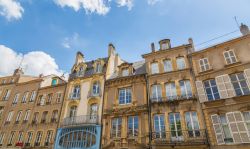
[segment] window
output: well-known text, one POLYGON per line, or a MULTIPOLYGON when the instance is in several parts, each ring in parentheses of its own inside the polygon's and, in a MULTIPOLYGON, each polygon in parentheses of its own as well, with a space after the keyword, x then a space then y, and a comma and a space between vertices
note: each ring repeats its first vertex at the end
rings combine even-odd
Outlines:
POLYGON ((172 64, 171 60, 165 60, 163 61, 164 67, 164 72, 169 72, 173 71, 172 64))
POLYGON ((177 99, 177 95, 175 83, 173 82, 171 83, 167 83, 165 87, 166 89, 166 95, 168 100, 173 100, 177 99))
POLYGON ((138 136, 138 131, 139 127, 138 122, 138 116, 129 116, 128 119, 128 133, 129 137, 134 137, 138 136))
POLYGON ((96 68, 96 73, 101 73, 102 71, 102 65, 99 63, 97 63, 96 68))
POLYGON ((17 124, 20 120, 22 115, 22 111, 19 111, 16 118, 16 122, 17 124))
POLYGON ((166 137, 165 126, 165 120, 164 115, 154 115, 154 125, 155 137, 158 138, 164 138, 166 137))
POLYGON ((185 69, 186 68, 185 61, 184 57, 180 57, 176 59, 177 65, 177 69, 180 70, 185 69))
POLYGON ((10 90, 7 89, 5 92, 5 94, 2 100, 6 101, 6 99, 7 101, 10 95, 10 90))
POLYGON ((201 59, 199 60, 200 68, 201 72, 206 71, 210 69, 208 59, 206 58, 201 59))
POLYGON ((61 101, 62 95, 63 94, 59 92, 55 95, 57 95, 56 99, 57 103, 60 103, 61 101))
POLYGON ((167 43, 162 43, 161 46, 162 46, 162 50, 165 50, 170 48, 169 44, 167 43))
POLYGON ((232 143, 233 141, 233 140, 230 130, 228 123, 228 122, 225 115, 220 115, 220 120, 224 136, 224 142, 227 143, 232 143))
POLYGON ((47 103, 50 104, 52 102, 53 94, 54 93, 50 93, 49 95, 48 93, 48 99, 47 103))
POLYGON ((237 62, 237 60, 235 54, 233 50, 229 50, 224 52, 224 57, 226 61, 227 64, 232 64, 237 62))
POLYGON ((37 134, 35 141, 35 146, 40 146, 41 141, 42 137, 42 132, 40 131, 38 131, 37 134))
POLYGON ((5 137, 5 133, 0 133, 0 145, 4 144, 3 143, 4 137, 5 137))
POLYGON ((230 75, 231 81, 232 83, 237 96, 246 95, 250 94, 250 91, 247 84, 247 81, 243 73, 236 73, 238 74, 234 74, 230 75))
POLYGON ((15 133, 16 132, 12 131, 9 137, 8 142, 8 146, 11 146, 12 145, 15 134, 15 133))
POLYGON ((220 97, 219 93, 215 79, 211 79, 211 80, 204 81, 204 86, 206 93, 207 97, 209 101, 219 99, 220 97))
POLYGON ((48 132, 47 130, 47 135, 45 141, 45 146, 48 146, 49 144, 50 142, 51 144, 53 133, 52 129, 51 131, 50 129, 48 132))
POLYGON ((243 112, 244 121, 245 121, 247 129, 248 129, 248 133, 250 134, 250 111, 245 111, 247 112, 243 112))
POLYGON ((0 106, 0 119, 1 119, 3 114, 4 108, 3 106, 0 106))
POLYGON ((18 135, 18 142, 22 142, 23 140, 23 132, 21 130, 18 135))
POLYGON ((15 111, 10 111, 8 114, 6 121, 9 122, 10 122, 13 116, 14 112, 15 111))
POLYGON ((98 104, 94 103, 95 104, 91 104, 90 109, 90 116, 94 118, 95 117, 97 116, 98 112, 98 104))
POLYGON ((151 74, 154 74, 159 73, 159 69, 158 64, 159 63, 155 62, 151 64, 151 74))
POLYGON ((174 141, 179 141, 183 140, 181 125, 180 114, 178 113, 170 113, 169 116, 169 123, 171 134, 171 140, 174 141))
POLYGON ((70 109, 69 117, 75 117, 76 115, 77 110, 77 106, 72 106, 70 109))
POLYGON ((46 122, 47 114, 48 116, 48 111, 44 111, 42 115, 41 122, 41 123, 45 123, 46 122))
POLYGON ((122 70, 122 76, 128 76, 129 74, 129 69, 127 68, 123 69, 122 70))
POLYGON ((186 126, 188 130, 188 133, 189 137, 198 137, 200 136, 199 125, 197 114, 196 112, 186 112, 185 114, 186 126))
POLYGON ((72 96, 71 94, 71 98, 75 99, 73 98, 79 98, 80 96, 80 85, 76 85, 75 87, 74 85, 72 96))
POLYGON ((53 78, 51 84, 53 85, 51 86, 57 85, 57 79, 55 78, 53 78))
POLYGON ((6 82, 6 80, 4 78, 2 81, 2 84, 5 84, 6 82))
POLYGON ((36 91, 32 91, 29 102, 33 102, 35 99, 36 95, 36 91))
POLYGON ((151 99, 152 101, 156 101, 157 102, 162 100, 162 92, 161 85, 159 84, 155 84, 157 85, 152 85, 152 92, 151 99))
POLYGON ((114 138, 120 138, 121 136, 122 118, 116 118, 112 119, 112 124, 111 137, 114 138))
POLYGON ((189 80, 181 80, 180 82, 179 80, 181 90, 181 94, 182 98, 187 98, 188 100, 191 96, 192 98, 192 92, 191 85, 189 80))
POLYGON ((52 113, 51 123, 52 122, 57 122, 58 116, 58 110, 54 110, 52 113))
POLYGON ((37 123, 38 121, 39 112, 35 112, 34 115, 32 123, 37 123))
POLYGON ((16 105, 18 102, 19 94, 17 93, 14 98, 13 103, 12 101, 12 105, 16 105))
POLYGON ((99 95, 100 87, 99 83, 97 82, 95 82, 92 87, 92 95, 93 95, 96 96, 94 95, 99 95))
POLYGON ((30 111, 32 110, 27 110, 24 117, 24 121, 28 121, 30 116, 30 111))
POLYGON ((39 98, 39 103, 38 104, 42 106, 45 105, 45 96, 47 95, 40 95, 39 98))
POLYGON ((29 144, 29 146, 32 140, 33 132, 28 132, 28 133, 27 137, 28 135, 27 139, 26 144, 29 144))
POLYGON ((25 92, 24 94, 21 102, 24 103, 26 103, 26 100, 28 96, 29 92, 25 92))
POLYGON ((131 102, 131 88, 121 88, 123 89, 119 89, 119 104, 130 104, 131 102))

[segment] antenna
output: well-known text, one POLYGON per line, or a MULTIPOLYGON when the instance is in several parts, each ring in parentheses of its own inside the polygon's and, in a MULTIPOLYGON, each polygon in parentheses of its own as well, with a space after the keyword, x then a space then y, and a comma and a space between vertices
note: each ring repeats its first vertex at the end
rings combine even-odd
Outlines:
POLYGON ((235 15, 234 19, 238 27, 239 29, 240 27, 240 26, 238 22, 237 17, 235 15))
POLYGON ((22 57, 22 58, 19 65, 18 69, 20 69, 24 59, 24 57, 22 57))

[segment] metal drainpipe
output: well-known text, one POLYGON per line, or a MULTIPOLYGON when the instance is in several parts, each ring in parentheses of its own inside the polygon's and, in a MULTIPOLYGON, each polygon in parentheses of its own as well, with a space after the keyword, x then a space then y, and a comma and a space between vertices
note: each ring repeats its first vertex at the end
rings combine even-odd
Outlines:
POLYGON ((103 124, 102 126, 103 118, 102 117, 104 109, 104 102, 105 92, 105 88, 106 84, 105 86, 106 80, 106 74, 104 74, 104 83, 103 87, 104 85, 103 90, 102 99, 102 103, 101 107, 102 105, 101 119, 101 125, 100 123, 101 127, 100 138, 99 148, 101 149, 102 139, 102 134, 103 128, 102 130, 103 124))
POLYGON ((150 97, 149 94, 149 87, 147 73, 145 76, 146 82, 146 86, 147 98, 148 112, 148 116, 149 130, 149 148, 151 149, 152 148, 151 144, 152 136, 152 129, 151 114, 151 103, 149 97, 150 97))

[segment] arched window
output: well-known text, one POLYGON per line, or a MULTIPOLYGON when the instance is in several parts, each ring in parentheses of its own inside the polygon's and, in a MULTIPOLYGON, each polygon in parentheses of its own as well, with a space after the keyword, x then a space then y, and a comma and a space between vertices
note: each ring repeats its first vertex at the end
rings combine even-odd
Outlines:
POLYGON ((69 108, 71 109, 70 110, 69 117, 75 117, 76 115, 77 110, 77 106, 73 106, 69 108))
POLYGON ((90 109, 90 114, 91 116, 96 115, 97 115, 98 111, 98 104, 94 103, 95 104, 91 104, 90 109))
POLYGON ((92 94, 95 95, 99 95, 100 86, 98 82, 94 82, 92 90, 92 94))

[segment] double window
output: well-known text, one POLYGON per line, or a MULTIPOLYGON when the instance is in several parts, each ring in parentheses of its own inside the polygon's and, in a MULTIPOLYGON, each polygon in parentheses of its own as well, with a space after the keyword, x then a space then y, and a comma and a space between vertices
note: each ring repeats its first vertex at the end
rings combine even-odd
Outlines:
POLYGON ((14 112, 15 111, 10 111, 8 114, 6 121, 6 122, 10 122, 12 119, 14 112))
POLYGON ((154 115, 154 125, 155 137, 158 138, 164 138, 166 137, 165 126, 165 120, 164 115, 154 115))
POLYGON ((96 81, 96 83, 95 81, 92 87, 92 95, 96 96, 99 95, 100 91, 100 86, 99 82, 96 81))
POLYGON ((77 106, 73 106, 69 108, 71 109, 70 110, 69 117, 75 117, 77 112, 77 106))
POLYGON ((13 141, 15 136, 15 132, 13 130, 10 134, 8 141, 8 146, 12 146, 13 141))
POLYGON ((30 116, 30 111, 32 110, 27 110, 24 117, 24 121, 28 121, 30 116))
POLYGON ((243 112, 243 116, 245 121, 248 132, 249 136, 250 134, 250 111, 245 111, 247 112, 243 112))
POLYGON ((57 103, 60 103, 61 101, 62 95, 63 94, 59 92, 57 93, 56 94, 56 99, 57 103))
POLYGON ((170 59, 167 59, 163 61, 164 67, 164 72, 169 72, 173 71, 172 63, 170 59))
POLYGON ((169 123, 171 134, 171 140, 174 141, 178 141, 183 140, 182 130, 181 128, 181 124, 180 113, 169 113, 169 123))
POLYGON ((16 94, 15 95, 15 96, 13 100, 12 105, 16 105, 18 102, 19 97, 19 93, 18 93, 16 94))
POLYGON ((21 130, 18 135, 18 142, 22 142, 23 140, 23 132, 21 130))
POLYGON ((30 146, 31 140, 32 142, 33 132, 28 132, 28 133, 27 137, 28 135, 26 142, 26 144, 29 144, 30 146))
POLYGON ((176 59, 177 65, 177 69, 180 70, 187 68, 186 67, 185 61, 184 57, 179 57, 176 59))
POLYGON ((181 80, 180 82, 179 80, 181 90, 181 94, 182 98, 187 98, 187 99, 191 97, 192 97, 192 90, 191 85, 189 80, 181 80))
POLYGON ((47 135, 45 141, 45 146, 46 146, 50 145, 48 144, 51 143, 53 135, 53 131, 52 130, 48 130, 50 131, 47 131, 47 135))
POLYGON ((58 118, 58 110, 54 110, 52 113, 51 122, 56 122, 58 118))
POLYGON ((94 103, 95 104, 91 104, 90 109, 90 119, 94 121, 97 120, 98 110, 98 104, 94 103))
POLYGON ((207 97, 209 101, 219 99, 220 97, 218 89, 216 83, 215 79, 211 79, 211 80, 204 81, 204 86, 207 96, 207 97))
POLYGON ((47 118, 48 112, 49 111, 44 111, 42 115, 41 122, 41 123, 45 123, 47 118))
POLYGON ((31 94, 29 101, 29 102, 33 102, 35 99, 36 95, 36 91, 32 91, 31 94))
POLYGON ((0 133, 0 145, 4 144, 3 143, 4 137, 5 137, 5 133, 0 133))
POLYGON ((191 112, 186 112, 185 115, 186 126, 188 130, 188 133, 189 137, 198 137, 200 136, 199 125, 197 114, 197 113, 193 111, 191 112))
POLYGON ((155 84, 157 85, 152 85, 151 99, 152 101, 156 101, 157 102, 162 100, 162 89, 160 84, 155 84))
POLYGON ((112 119, 112 123, 111 136, 113 138, 120 138, 121 136, 121 132, 122 122, 122 118, 120 117, 118 118, 116 118, 112 119))
POLYGON ((177 97, 176 86, 174 82, 170 82, 172 83, 167 83, 165 87, 166 89, 166 95, 168 100, 173 100, 177 99, 177 97))
POLYGON ((130 137, 134 137, 138 136, 138 131, 139 127, 138 122, 138 116, 129 116, 128 119, 128 136, 130 137))
POLYGON ((46 99, 45 101, 45 96, 47 95, 40 95, 39 98, 39 103, 38 104, 42 106, 45 105, 46 99))
POLYGON ((53 94, 54 93, 52 93, 48 94, 48 96, 47 103, 50 104, 52 102, 53 94))
POLYGON ((10 90, 8 88, 5 92, 5 93, 2 100, 4 101, 8 100, 8 99, 10 95, 10 90))
POLYGON ((32 123, 37 123, 38 121, 39 112, 35 112, 34 115, 32 123))
POLYGON ((26 103, 26 102, 29 92, 25 92, 22 98, 21 104, 22 103, 26 103))
POLYGON ((151 74, 154 74, 159 73, 159 67, 157 62, 153 62, 155 63, 151 63, 151 74))
POLYGON ((119 104, 130 104, 131 102, 131 88, 129 87, 127 88, 123 88, 119 89, 119 104))
POLYGON ((75 87, 74 85, 72 96, 71 94, 71 98, 75 99, 73 98, 79 98, 80 96, 80 85, 76 85, 75 87))
POLYGON ((199 60, 200 68, 201 72, 206 71, 210 69, 208 59, 206 58, 201 59, 199 60))
POLYGON ((16 123, 19 123, 20 119, 21 121, 22 111, 19 111, 16 118, 16 123))
POLYGON ((102 71, 102 65, 99 63, 97 63, 96 67, 96 71, 94 72, 98 73, 101 73, 102 71))
POLYGON ((38 131, 37 134, 35 141, 35 146, 40 146, 41 141, 42 137, 42 132, 40 131, 38 131))
POLYGON ((238 74, 234 74, 230 75, 231 81, 233 85, 235 92, 237 96, 246 95, 250 94, 250 91, 248 87, 246 77, 245 79, 244 73, 236 73, 238 74))
POLYGON ((237 62, 237 60, 235 54, 233 50, 229 50, 224 52, 224 57, 226 61, 227 64, 232 64, 237 62))

